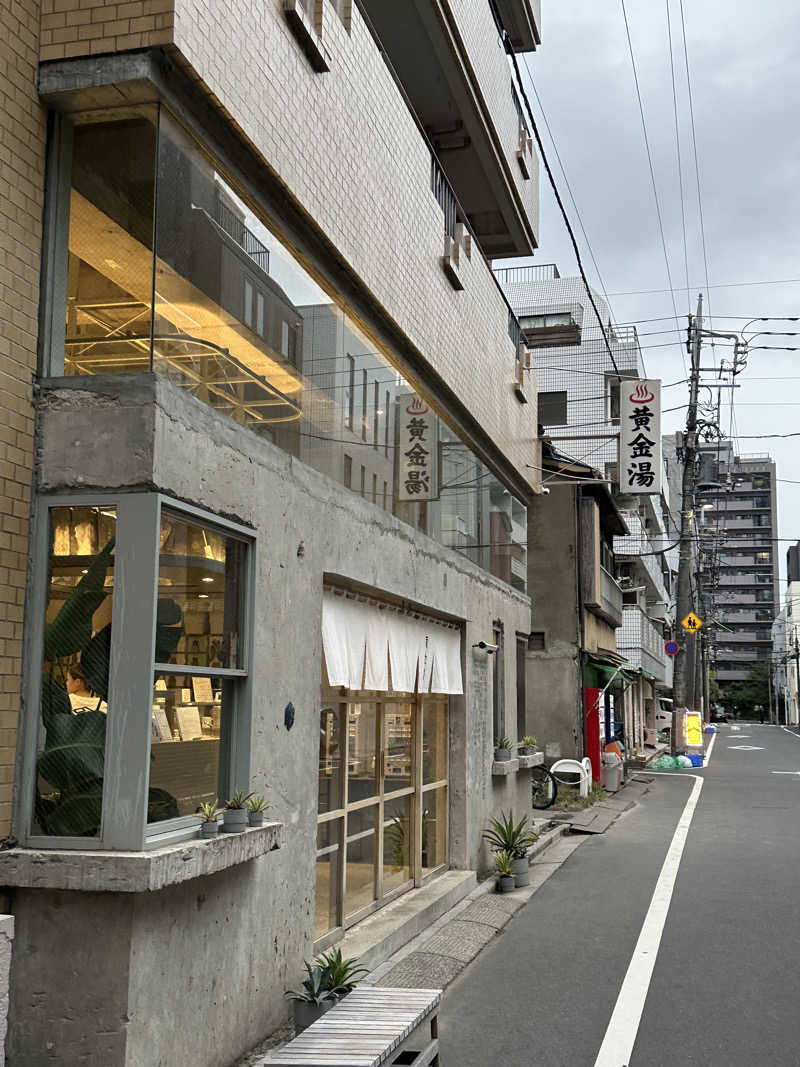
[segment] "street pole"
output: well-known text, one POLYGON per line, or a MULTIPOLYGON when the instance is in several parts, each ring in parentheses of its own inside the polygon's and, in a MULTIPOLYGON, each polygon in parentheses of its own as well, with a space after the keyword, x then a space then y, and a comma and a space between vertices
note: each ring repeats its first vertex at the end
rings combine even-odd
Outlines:
MULTIPOLYGON (((692 610, 691 576, 692 572, 692 526, 697 453, 697 411, 700 357, 702 338, 702 292, 698 295, 697 312, 692 327, 690 389, 684 448, 684 466, 683 470, 676 608, 678 621, 684 619, 692 610)), ((681 642, 683 647, 676 657, 673 686, 673 720, 671 734, 671 749, 676 752, 677 740, 678 709, 688 706, 690 698, 691 663, 695 656, 694 635, 686 632, 681 642)))

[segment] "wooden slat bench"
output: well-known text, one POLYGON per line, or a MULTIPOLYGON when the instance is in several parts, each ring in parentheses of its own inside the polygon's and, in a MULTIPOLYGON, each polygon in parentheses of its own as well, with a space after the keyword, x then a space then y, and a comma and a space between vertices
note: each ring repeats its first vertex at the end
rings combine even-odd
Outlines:
POLYGON ((398 1063, 412 1067, 439 1067, 438 1016, 441 990, 362 986, 355 989, 297 1037, 282 1048, 272 1052, 262 1061, 262 1065, 292 1065, 296 1067, 376 1067, 398 1063))

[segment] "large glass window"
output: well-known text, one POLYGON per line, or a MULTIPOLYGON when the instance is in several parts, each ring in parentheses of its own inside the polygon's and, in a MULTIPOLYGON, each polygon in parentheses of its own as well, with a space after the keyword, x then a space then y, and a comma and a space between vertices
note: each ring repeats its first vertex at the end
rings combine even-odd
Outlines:
POLYGON ((324 687, 320 718, 319 809, 315 938, 319 941, 330 937, 447 864, 448 704, 447 697, 393 693, 356 693, 324 687), (347 735, 347 764, 341 760, 345 722, 347 735))
MULTIPOLYGON (((527 588, 527 510, 403 376, 376 343, 301 266, 263 217, 254 213, 215 164, 162 107, 76 124, 72 158, 64 361, 65 374, 154 371, 164 375, 202 401, 324 473, 356 490, 520 590, 527 588), (427 419, 423 434, 416 423, 420 407, 427 419)), ((509 369, 515 358, 509 341, 509 369)))
POLYGON ((107 719, 109 708, 109 672, 116 533, 116 508, 109 506, 56 507, 50 510, 48 586, 44 638, 33 829, 36 834, 72 837, 98 837, 101 825, 107 719))
POLYGON ((43 612, 41 674, 33 689, 38 694, 38 728, 29 735, 25 758, 32 796, 31 835, 36 839, 47 837, 95 839, 94 847, 134 849, 145 848, 147 837, 172 832, 194 835, 199 825, 193 817, 200 804, 247 786, 221 758, 248 741, 234 738, 240 719, 236 712, 247 667, 244 599, 249 546, 245 531, 163 505, 157 494, 118 494, 105 503, 54 503, 47 509, 45 529, 37 516, 37 543, 47 544, 46 582, 41 582, 35 600, 43 612))

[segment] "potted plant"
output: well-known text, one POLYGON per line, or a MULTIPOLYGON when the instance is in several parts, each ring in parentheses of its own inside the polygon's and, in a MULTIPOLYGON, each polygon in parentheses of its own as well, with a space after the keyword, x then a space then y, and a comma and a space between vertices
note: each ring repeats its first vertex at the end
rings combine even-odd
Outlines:
POLYGON ((523 816, 519 821, 515 822, 512 809, 507 817, 501 810, 500 819, 491 819, 488 827, 483 833, 484 838, 495 852, 507 852, 511 857, 513 871, 518 888, 529 884, 529 866, 526 849, 537 840, 538 835, 528 827, 528 816, 523 816))
POLYGON ((340 999, 348 994, 355 986, 359 978, 369 973, 367 969, 358 965, 358 957, 342 958, 341 948, 333 948, 319 957, 316 963, 324 967, 326 974, 325 979, 328 990, 335 999, 340 999))
POLYGON ((535 736, 531 735, 525 735, 522 739, 518 750, 519 754, 524 756, 533 754, 536 748, 537 740, 535 736))
POLYGON ((212 838, 218 835, 219 827, 218 816, 221 810, 218 806, 217 797, 211 802, 204 802, 199 805, 199 809, 195 814, 201 820, 200 834, 201 838, 212 838))
POLYGON ((251 827, 259 827, 263 825, 266 811, 270 806, 261 795, 253 795, 247 800, 248 824, 251 827))
POLYGON ((512 891, 515 887, 515 879, 512 866, 512 857, 510 853, 506 851, 502 851, 495 854, 495 869, 497 876, 497 885, 498 891, 502 893, 512 891))
POLYGON ((504 762, 511 759, 511 754, 512 742, 505 736, 495 740, 494 745, 494 760, 497 762, 504 762))
POLYGON ((307 975, 299 990, 286 991, 285 996, 292 1002, 295 1027, 298 1033, 316 1021, 335 1004, 336 1000, 328 986, 327 969, 319 963, 312 965, 305 961, 307 975))
POLYGON ((223 815, 223 832, 230 833, 240 833, 246 829, 248 822, 247 802, 252 795, 238 791, 226 803, 223 815))

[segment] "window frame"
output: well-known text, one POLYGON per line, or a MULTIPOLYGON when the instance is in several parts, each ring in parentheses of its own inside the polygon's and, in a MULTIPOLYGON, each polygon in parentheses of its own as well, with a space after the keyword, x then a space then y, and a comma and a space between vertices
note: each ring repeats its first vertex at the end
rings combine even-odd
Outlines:
POLYGON ((198 837, 199 823, 192 814, 148 825, 147 802, 152 735, 151 714, 155 674, 211 675, 229 680, 230 702, 223 712, 220 751, 220 792, 248 787, 250 779, 250 741, 252 710, 253 623, 255 607, 255 568, 257 540, 253 530, 161 493, 101 492, 78 491, 38 497, 34 510, 31 543, 31 591, 24 687, 26 709, 22 723, 21 774, 14 815, 15 833, 24 846, 44 850, 141 851, 198 837), (49 836, 33 832, 34 803, 40 722, 41 675, 50 566, 50 511, 56 507, 103 506, 116 508, 116 540, 114 554, 114 596, 112 604, 112 639, 109 669, 109 707, 105 749, 101 827, 98 838, 49 836), (160 521, 163 507, 175 514, 196 521, 243 541, 247 546, 243 568, 241 668, 200 668, 179 664, 156 664, 154 657, 158 586, 160 521), (139 708, 141 713, 122 715, 113 710, 122 706, 139 708))

